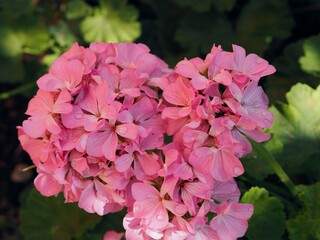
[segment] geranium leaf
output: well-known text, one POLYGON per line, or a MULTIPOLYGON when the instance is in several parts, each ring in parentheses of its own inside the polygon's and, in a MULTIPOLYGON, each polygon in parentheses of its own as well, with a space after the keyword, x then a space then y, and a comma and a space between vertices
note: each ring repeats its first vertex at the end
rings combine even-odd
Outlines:
POLYGON ((320 79, 303 71, 300 66, 299 60, 304 54, 303 43, 303 39, 293 43, 286 46, 281 56, 277 57, 272 63, 275 67, 277 69, 277 73, 269 77, 265 84, 266 92, 271 102, 274 103, 277 101, 285 102, 285 93, 289 91, 292 86, 299 82, 308 84, 309 85, 315 87, 320 83, 320 79))
POLYGON ((196 0, 174 0, 175 3, 180 6, 189 7, 198 12, 205 12, 209 11, 212 3, 212 0, 204 0, 200 1, 196 0))
POLYGON ((231 10, 235 4, 236 0, 204 0, 200 1, 196 0, 174 0, 174 2, 180 6, 182 6, 189 7, 198 12, 206 12, 210 11, 211 6, 213 5, 219 12, 223 12, 231 10))
POLYGON ((315 184, 308 186, 301 185, 297 186, 298 196, 303 205, 303 209, 293 217, 287 221, 287 227, 289 234, 291 240, 315 240, 320 239, 320 205, 319 201, 320 197, 320 184, 319 182, 315 184))
POLYGON ((52 34, 55 40, 61 48, 70 48, 75 41, 76 43, 76 38, 72 33, 69 28, 67 24, 63 22, 60 23, 55 25, 54 25, 49 28, 50 33, 52 34))
POLYGON ((141 33, 141 28, 140 24, 137 20, 138 16, 138 12, 136 8, 132 6, 127 4, 125 0, 113 0, 109 1, 105 0, 99 0, 100 7, 94 9, 93 15, 85 18, 81 23, 80 28, 84 38, 86 42, 97 41, 110 42, 133 41, 139 37, 141 33))
POLYGON ((320 76, 320 33, 319 35, 311 37, 305 40, 304 40, 303 44, 304 54, 299 60, 301 67, 305 72, 310 73, 316 76, 320 76))
POLYGON ((244 6, 238 21, 236 31, 239 38, 240 44, 244 46, 248 50, 256 53, 257 54, 262 54, 267 47, 270 42, 274 39, 283 39, 289 36, 292 29, 294 25, 293 19, 290 13, 287 1, 283 0, 277 0, 273 1, 265 0, 258 1, 254 0, 251 0, 248 4, 244 6))
POLYGON ((234 6, 236 2, 236 0, 216 0, 212 1, 212 2, 217 10, 221 12, 230 11, 234 6))
POLYGON ((0 41, 0 54, 6 56, 16 56, 23 53, 38 55, 44 52, 48 48, 49 44, 49 34, 46 28, 41 25, 39 19, 34 16, 33 17, 33 13, 23 14, 16 18, 7 13, 3 12, 0 15, 0 32, 1 36, 0 41))
POLYGON ((320 90, 320 85, 316 90, 305 84, 298 83, 285 95, 289 104, 279 104, 271 108, 271 110, 275 116, 275 121, 271 128, 268 130, 273 136, 271 140, 264 145, 276 158, 290 175, 295 175, 307 170, 311 175, 320 180, 320 166, 316 163, 320 158, 320 90))
POLYGON ((210 12, 205 14, 190 13, 180 20, 175 36, 175 40, 183 47, 187 50, 188 57, 192 57, 196 56, 200 52, 203 54, 209 52, 213 44, 225 46, 224 49, 231 45, 234 37, 231 27, 231 23, 222 15, 216 12, 210 12), (203 23, 210 22, 210 24, 205 24, 203 23))
POLYGON ((71 20, 83 17, 87 15, 90 11, 91 10, 90 6, 86 4, 83 0, 73 0, 68 2, 67 1, 65 13, 64 11, 66 19, 71 20))
POLYGON ((21 221, 20 230, 26 240, 38 240, 46 239, 50 240, 73 239, 80 239, 85 232, 94 227, 101 219, 100 215, 90 214, 79 208, 76 203, 64 203, 63 196, 53 197, 48 198, 41 196, 39 192, 33 189, 26 194, 21 208, 20 209, 20 217, 21 221))
POLYGON ((282 203, 278 198, 274 197, 270 197, 268 191, 263 188, 253 187, 244 194, 241 200, 242 203, 250 203, 254 204, 254 213, 250 219, 248 223, 249 227, 247 231, 246 236, 249 240, 271 240, 280 240, 284 232, 285 228, 285 218, 284 207, 282 203))
POLYGON ((113 230, 117 232, 123 232, 125 231, 122 224, 124 216, 125 216, 127 210, 123 210, 123 211, 115 213, 110 213, 102 217, 102 221, 98 223, 95 227, 86 233, 84 235, 81 239, 82 240, 99 240, 103 239, 103 235, 104 235, 106 231, 113 230))
POLYGON ((25 74, 25 69, 19 56, 15 57, 4 57, 0 55, 0 73, 1 71, 0 78, 0 83, 8 82, 11 83, 21 82, 25 80, 24 78, 25 74))

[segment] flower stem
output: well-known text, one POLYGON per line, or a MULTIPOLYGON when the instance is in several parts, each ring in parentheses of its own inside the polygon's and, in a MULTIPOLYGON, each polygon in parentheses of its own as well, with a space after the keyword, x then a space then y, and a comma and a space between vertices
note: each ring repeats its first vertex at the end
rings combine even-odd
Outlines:
POLYGON ((22 93, 35 87, 35 83, 33 82, 31 83, 25 84, 19 87, 12 90, 0 93, 0 100, 4 100, 18 94, 22 93))
POLYGON ((287 174, 283 169, 276 159, 275 159, 269 151, 265 149, 265 147, 261 144, 255 142, 250 139, 249 140, 253 147, 257 152, 273 170, 274 172, 285 185, 294 196, 296 195, 296 189, 294 184, 287 174))

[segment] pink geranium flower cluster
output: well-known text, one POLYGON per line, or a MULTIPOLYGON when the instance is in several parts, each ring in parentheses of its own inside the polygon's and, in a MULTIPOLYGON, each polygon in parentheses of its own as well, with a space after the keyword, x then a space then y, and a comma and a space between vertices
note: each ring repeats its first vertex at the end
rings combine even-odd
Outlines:
POLYGON ((248 226, 247 221, 253 213, 253 205, 239 203, 240 192, 234 179, 245 171, 239 159, 250 153, 252 149, 247 137, 259 142, 268 140, 270 136, 261 131, 272 124, 273 116, 268 110, 268 100, 258 82, 261 77, 271 74, 276 70, 268 62, 253 53, 246 56, 245 50, 235 44, 231 53, 214 46, 205 59, 196 58, 183 60, 172 70, 159 58, 149 53, 149 48, 142 44, 126 43, 92 43, 89 48, 80 47, 78 43, 56 60, 48 72, 37 81, 39 89, 36 95, 30 102, 26 113, 30 116, 18 129, 19 139, 23 148, 28 152, 37 169, 38 175, 33 183, 43 196, 51 196, 63 192, 66 202, 78 202, 79 206, 88 212, 102 215, 128 208, 123 223, 127 240, 151 239, 198 239, 209 240, 216 239, 231 240, 243 236, 248 226), (164 136, 171 140, 164 143, 164 136))

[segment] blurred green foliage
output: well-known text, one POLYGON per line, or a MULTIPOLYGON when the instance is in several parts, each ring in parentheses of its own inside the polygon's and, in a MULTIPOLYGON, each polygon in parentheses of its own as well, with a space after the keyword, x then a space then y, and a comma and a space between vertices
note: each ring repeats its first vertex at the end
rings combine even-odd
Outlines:
MULTIPOLYGON (((298 186, 296 195, 292 196, 284 186, 278 183, 272 168, 263 162, 263 158, 256 150, 243 161, 248 175, 240 179, 243 193, 254 185, 265 188, 253 188, 244 195, 242 201, 254 203, 257 211, 249 223, 254 227, 249 228, 246 238, 261 240, 263 235, 268 239, 320 239, 319 183, 320 179, 320 118, 320 90, 319 86, 320 72, 320 27, 319 0, 131 0, 0 0, 0 86, 5 86, 12 91, 0 93, 0 99, 7 98, 15 94, 32 92, 37 78, 46 72, 55 59, 75 42, 87 46, 92 41, 132 41, 145 43, 150 47, 152 52, 165 60, 173 67, 183 57, 202 57, 209 51, 213 44, 220 45, 227 50, 231 50, 231 43, 243 46, 248 53, 253 52, 261 55, 277 68, 277 72, 262 82, 270 101, 274 105, 271 109, 275 116, 275 123, 269 131, 273 134, 272 140, 264 145, 298 186)), ((44 203, 35 193, 30 193, 21 208, 21 231, 27 239, 35 239, 37 229, 46 229, 54 234, 71 234, 73 239, 100 239, 105 229, 118 228, 122 216, 105 216, 95 229, 87 231, 99 221, 95 220, 79 227, 79 233, 60 233, 50 230, 50 223, 54 227, 57 222, 69 223, 66 215, 75 214, 85 221, 84 216, 71 206, 69 210, 60 210, 61 198, 51 198, 44 203), (48 215, 33 215, 41 208, 48 215), (102 227, 113 221, 110 228, 102 227), (56 214, 60 211, 68 214, 56 214)))

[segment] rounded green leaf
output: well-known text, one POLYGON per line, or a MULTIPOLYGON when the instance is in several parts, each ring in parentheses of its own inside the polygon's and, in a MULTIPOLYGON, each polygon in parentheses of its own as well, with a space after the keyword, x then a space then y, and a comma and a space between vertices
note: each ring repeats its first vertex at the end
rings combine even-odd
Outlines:
POLYGON ((318 179, 320 179, 320 165, 317 163, 320 158, 320 85, 316 90, 305 84, 298 83, 285 95, 289 104, 279 104, 271 108, 271 110, 275 116, 275 121, 271 128, 268 131, 274 136, 264 145, 276 158, 290 175, 295 175, 307 171, 309 177, 313 176, 318 179))
POLYGON ((280 240, 285 230, 285 218, 284 207, 282 203, 278 198, 274 197, 270 197, 268 192, 265 188, 252 187, 249 191, 244 194, 241 200, 242 203, 250 203, 254 204, 254 213, 250 219, 248 223, 249 227, 247 231, 246 236, 249 240, 280 240))
POLYGON ((109 42, 128 42, 133 41, 139 37, 141 33, 141 28, 140 24, 137 20, 138 16, 138 10, 124 1, 110 0, 112 1, 100 0, 100 7, 95 9, 93 15, 85 18, 81 23, 80 28, 84 38, 88 42, 96 41, 109 42))
POLYGON ((79 239, 86 231, 94 227, 101 219, 101 217, 94 214, 90 214, 79 208, 76 203, 69 203, 65 204, 62 195, 55 197, 51 197, 49 198, 41 196, 39 192, 33 189, 26 194, 24 199, 22 199, 23 203, 20 209, 20 220, 21 218, 20 230, 26 240, 44 240, 79 239))
POLYGON ((258 54, 262 54, 269 44, 274 38, 283 39, 289 36, 294 25, 293 19, 290 13, 290 10, 286 0, 276 0, 272 1, 268 0, 252 0, 243 7, 241 14, 237 22, 237 26, 236 31, 238 35, 240 43, 247 49, 258 54))
POLYGON ((66 4, 66 9, 64 12, 66 19, 71 20, 83 17, 87 15, 90 11, 91 10, 90 6, 86 4, 83 0, 72 0, 66 4))
POLYGON ((175 40, 183 47, 187 50, 189 57, 194 57, 200 53, 205 54, 209 52, 213 44, 222 45, 225 49, 229 47, 230 49, 234 36, 232 30, 230 21, 223 15, 216 12, 208 12, 210 13, 203 14, 191 13, 186 15, 179 23, 178 29, 175 34, 175 40))
POLYGON ((320 34, 318 35, 313 37, 307 38, 309 39, 304 40, 303 44, 304 54, 299 60, 302 69, 306 72, 318 76, 320 75, 320 34))

